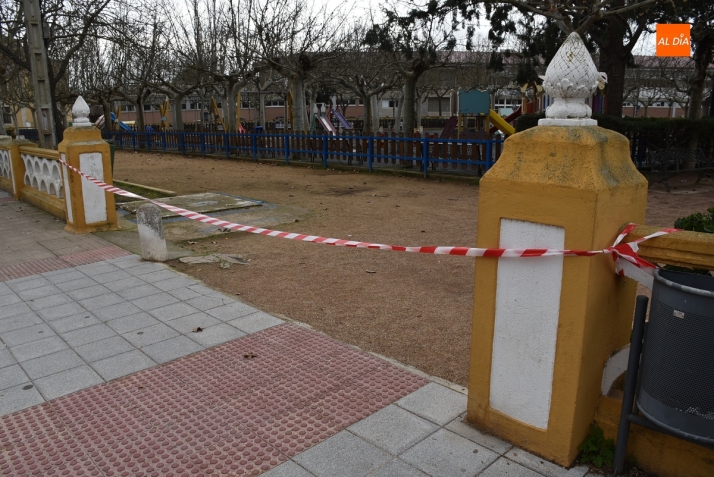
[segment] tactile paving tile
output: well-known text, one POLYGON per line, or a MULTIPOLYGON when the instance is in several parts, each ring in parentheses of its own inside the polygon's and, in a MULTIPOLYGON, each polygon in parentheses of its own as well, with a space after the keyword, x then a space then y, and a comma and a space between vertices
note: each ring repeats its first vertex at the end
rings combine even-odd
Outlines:
POLYGON ((51 433, 55 434, 65 430, 65 425, 60 416, 56 413, 50 404, 45 403, 31 408, 33 412, 18 412, 8 415, 0 417, 0 451, 9 449, 31 437, 51 433))
POLYGON ((84 456, 84 452, 80 444, 68 430, 57 433, 48 433, 23 439, 22 443, 0 454, 0 472, 4 475, 44 475, 50 469, 56 466, 73 461, 84 456))
POLYGON ((395 366, 391 365, 360 376, 350 380, 355 384, 373 394, 379 395, 385 398, 391 403, 401 398, 427 384, 430 381, 410 373, 395 366))
POLYGON ((226 437, 218 443, 199 449, 190 455, 191 460, 197 465, 201 475, 258 475, 288 460, 287 456, 248 430, 236 433, 226 437))
POLYGON ((426 384, 425 380, 368 354, 315 332, 290 324, 284 324, 111 382, 100 385, 0 418, 0 475, 98 475, 111 476, 134 475, 150 476, 189 475, 258 475, 335 434, 341 430, 426 384))
POLYGON ((276 415, 258 424, 251 428, 258 436, 287 456, 291 457, 315 445, 342 430, 340 426, 321 415, 317 410, 306 408, 295 408, 276 415))
POLYGON ((334 423, 340 428, 344 428, 360 420, 385 407, 394 401, 378 395, 372 394, 365 390, 355 385, 346 387, 335 390, 311 402, 306 407, 317 412, 334 423))

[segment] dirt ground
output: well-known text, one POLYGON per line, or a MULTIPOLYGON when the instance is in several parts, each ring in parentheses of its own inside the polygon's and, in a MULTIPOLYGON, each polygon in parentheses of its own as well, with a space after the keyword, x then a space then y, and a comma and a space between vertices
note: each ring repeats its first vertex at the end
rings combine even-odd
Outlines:
MULTIPOLYGON (((231 233, 184 246, 200 253, 234 253, 250 260, 250 264, 223 269, 217 264, 187 265, 174 260, 170 265, 225 292, 239 295, 240 299, 260 309, 306 323, 335 338, 390 357, 461 385, 467 385, 471 330, 474 260, 470 258, 348 249, 240 233, 231 233)), ((222 159, 136 153, 116 151, 115 178, 187 194, 208 191, 220 191, 268 202, 310 209, 311 213, 301 221, 280 225, 281 230, 346 239, 401 245, 475 245, 479 187, 465 182, 415 178, 264 164, 222 159)), ((668 193, 658 184, 649 193, 646 224, 671 227, 676 218, 714 206, 714 181, 706 180, 692 192, 693 176, 672 179, 673 193, 668 193)))

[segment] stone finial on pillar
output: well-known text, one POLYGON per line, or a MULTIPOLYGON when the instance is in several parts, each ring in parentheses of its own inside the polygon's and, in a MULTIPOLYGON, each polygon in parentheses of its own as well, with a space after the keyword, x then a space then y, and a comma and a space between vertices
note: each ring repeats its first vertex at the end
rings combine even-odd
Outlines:
POLYGON ((82 97, 79 95, 72 108, 72 113, 74 118, 73 125, 75 127, 93 127, 94 125, 88 118, 90 112, 90 108, 82 97))
POLYGON ((598 121, 591 119, 592 110, 586 101, 598 86, 598 81, 603 81, 603 75, 599 73, 579 34, 574 32, 569 35, 548 66, 543 84, 545 92, 554 98, 554 102, 546 109, 546 119, 539 119, 539 126, 596 126, 598 121))
POLYGON ((155 204, 148 203, 139 207, 136 212, 138 229, 142 251, 141 256, 143 260, 158 261, 167 261, 168 255, 166 243, 162 225, 161 209, 155 204))

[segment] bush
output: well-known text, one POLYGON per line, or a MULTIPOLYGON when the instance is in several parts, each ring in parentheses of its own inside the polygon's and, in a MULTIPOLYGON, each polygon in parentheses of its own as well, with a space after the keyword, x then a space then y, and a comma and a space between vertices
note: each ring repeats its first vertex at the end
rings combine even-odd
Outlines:
POLYGON ((607 470, 611 469, 614 460, 615 444, 613 439, 605 439, 603 431, 599 426, 591 423, 589 434, 577 450, 581 451, 580 460, 583 464, 590 464, 599 469, 607 470))
POLYGON ((675 221, 674 227, 685 230, 708 233, 714 233, 714 207, 712 207, 707 210, 708 214, 696 213, 689 216, 680 218, 675 221))

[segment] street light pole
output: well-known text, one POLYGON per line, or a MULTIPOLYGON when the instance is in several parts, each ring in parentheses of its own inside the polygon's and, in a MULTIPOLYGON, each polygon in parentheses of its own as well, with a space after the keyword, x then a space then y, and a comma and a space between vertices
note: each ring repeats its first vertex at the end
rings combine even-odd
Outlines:
POLYGON ((55 106, 52 96, 49 75, 47 50, 45 43, 45 38, 49 37, 49 31, 45 31, 39 5, 39 0, 23 0, 23 4, 29 51, 29 61, 31 65, 31 72, 37 115, 37 128, 41 147, 54 149, 57 145, 54 114, 55 106))

